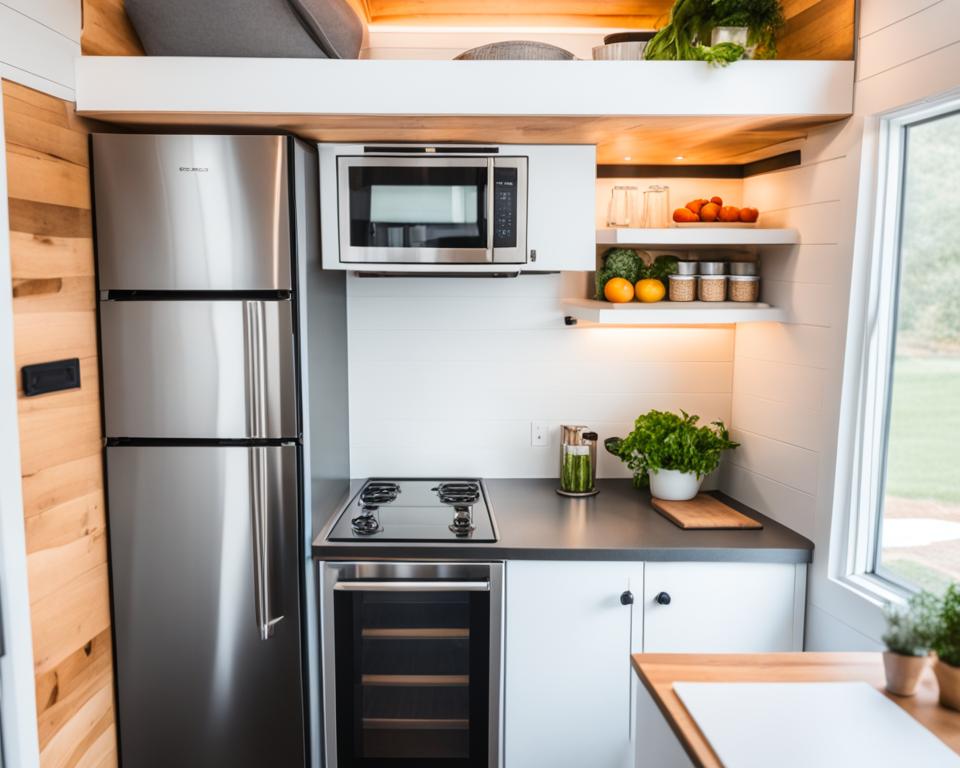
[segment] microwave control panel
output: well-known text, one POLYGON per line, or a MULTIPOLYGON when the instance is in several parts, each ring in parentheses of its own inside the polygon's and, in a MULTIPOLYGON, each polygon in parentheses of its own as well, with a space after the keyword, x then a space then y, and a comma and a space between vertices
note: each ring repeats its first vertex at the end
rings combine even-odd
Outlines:
POLYGON ((494 231, 493 248, 515 248, 517 244, 518 178, 518 169, 509 167, 494 167, 494 231))

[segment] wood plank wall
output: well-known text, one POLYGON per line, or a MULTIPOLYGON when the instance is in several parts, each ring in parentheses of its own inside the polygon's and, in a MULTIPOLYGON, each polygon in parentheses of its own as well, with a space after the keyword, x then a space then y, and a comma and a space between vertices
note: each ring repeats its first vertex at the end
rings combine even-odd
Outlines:
MULTIPOLYGON (((466 27, 511 24, 578 27, 638 28, 659 27, 668 15, 673 0, 538 0, 519 4, 513 0, 348 0, 369 22, 402 25, 446 24, 466 27)), ((782 0, 787 21, 780 40, 779 57, 785 59, 849 60, 854 58, 856 0, 782 0)), ((140 55, 143 49, 123 10, 123 0, 82 0, 84 16, 81 46, 83 55, 140 55)))
POLYGON ((124 0, 82 0, 81 51, 83 55, 103 55, 118 56, 143 55, 144 51, 136 32, 133 28, 124 10, 124 0))
POLYGON ((74 116, 72 104, 3 80, 12 268, 16 366, 77 356, 80 360, 82 388, 24 399, 18 378, 18 401, 28 573, 31 608, 41 764, 45 768, 117 765, 113 687, 95 311, 94 264, 86 123, 74 116))

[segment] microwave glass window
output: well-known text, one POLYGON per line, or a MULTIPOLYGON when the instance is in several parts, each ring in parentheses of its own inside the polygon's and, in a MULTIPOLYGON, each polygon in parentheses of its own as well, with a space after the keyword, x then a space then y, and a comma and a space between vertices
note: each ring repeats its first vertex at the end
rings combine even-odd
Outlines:
POLYGON ((442 187, 429 186, 373 185, 370 191, 370 217, 373 222, 389 224, 405 224, 415 221, 432 224, 470 224, 476 227, 481 213, 478 207, 477 187, 458 186, 442 187))
POLYGON ((486 249, 488 245, 487 201, 488 167, 400 166, 355 166, 349 168, 350 245, 354 247, 486 249))

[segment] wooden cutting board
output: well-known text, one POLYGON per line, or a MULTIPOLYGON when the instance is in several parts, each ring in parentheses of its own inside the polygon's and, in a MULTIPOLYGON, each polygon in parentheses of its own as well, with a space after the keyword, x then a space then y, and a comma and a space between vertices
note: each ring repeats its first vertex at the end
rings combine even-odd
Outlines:
POLYGON ((762 524, 736 510, 713 496, 702 493, 688 501, 669 501, 653 498, 651 503, 655 509, 682 529, 762 529, 762 524))

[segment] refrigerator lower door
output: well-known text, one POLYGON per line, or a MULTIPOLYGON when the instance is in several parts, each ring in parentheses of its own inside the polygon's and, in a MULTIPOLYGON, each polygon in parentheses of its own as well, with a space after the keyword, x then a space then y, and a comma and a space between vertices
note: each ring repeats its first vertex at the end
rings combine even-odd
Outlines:
POLYGON ((112 134, 92 134, 92 148, 99 283, 100 290, 218 290, 222 291, 291 290, 290 220, 288 184, 288 141, 282 136, 255 136, 112 134))
POLYGON ((297 447, 156 447, 107 447, 108 505, 114 610, 121 760, 125 768, 209 768, 213 766, 303 768, 305 759, 299 611, 297 447))
POLYGON ((192 439, 293 438, 299 436, 294 342, 291 301, 212 301, 101 301, 102 370, 106 437, 192 439))

